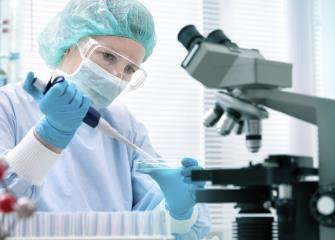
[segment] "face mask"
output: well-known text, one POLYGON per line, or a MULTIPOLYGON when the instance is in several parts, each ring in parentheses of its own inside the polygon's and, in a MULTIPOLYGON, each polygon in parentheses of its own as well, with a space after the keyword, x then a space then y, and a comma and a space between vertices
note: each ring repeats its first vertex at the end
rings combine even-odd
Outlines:
POLYGON ((58 71, 67 80, 77 87, 83 94, 89 98, 91 102, 93 107, 97 109, 101 109, 106 107, 111 104, 116 97, 126 88, 127 82, 122 80, 114 75, 109 73, 103 69, 98 65, 90 60, 91 59, 84 58, 75 73, 71 74, 71 75, 58 71))

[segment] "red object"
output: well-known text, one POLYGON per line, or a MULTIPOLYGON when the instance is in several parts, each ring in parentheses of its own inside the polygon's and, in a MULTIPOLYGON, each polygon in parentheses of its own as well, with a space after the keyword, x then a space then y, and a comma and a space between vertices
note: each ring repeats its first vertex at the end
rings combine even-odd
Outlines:
POLYGON ((5 28, 1 31, 4 33, 8 33, 9 31, 9 29, 5 28))
POLYGON ((9 20, 8 19, 4 19, 2 22, 4 25, 9 24, 9 20))
POLYGON ((16 203, 16 198, 11 194, 7 192, 0 196, 0 211, 2 211, 4 213, 8 213, 13 212, 15 203, 16 203))
POLYGON ((3 163, 0 161, 0 181, 2 181, 4 176, 5 171, 5 167, 3 163))

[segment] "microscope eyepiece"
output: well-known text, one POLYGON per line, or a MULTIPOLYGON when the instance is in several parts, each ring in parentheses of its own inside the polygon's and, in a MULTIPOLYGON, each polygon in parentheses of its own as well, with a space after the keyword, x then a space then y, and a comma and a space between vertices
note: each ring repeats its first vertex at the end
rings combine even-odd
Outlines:
POLYGON ((194 45, 205 40, 205 39, 199 32, 194 25, 187 25, 181 29, 178 35, 178 40, 189 52, 193 47, 194 45))
POLYGON ((207 36, 206 41, 206 42, 217 43, 217 44, 221 44, 229 48, 231 48, 235 49, 239 48, 237 44, 233 43, 224 33, 222 30, 218 29, 213 31, 207 36))
POLYGON ((187 25, 180 30, 178 34, 178 40, 189 52, 194 46, 195 45, 204 42, 206 42, 218 44, 222 45, 232 50, 237 50, 239 49, 238 45, 231 41, 224 33, 221 29, 219 29, 212 31, 205 39, 204 37, 197 29, 194 25, 187 25))

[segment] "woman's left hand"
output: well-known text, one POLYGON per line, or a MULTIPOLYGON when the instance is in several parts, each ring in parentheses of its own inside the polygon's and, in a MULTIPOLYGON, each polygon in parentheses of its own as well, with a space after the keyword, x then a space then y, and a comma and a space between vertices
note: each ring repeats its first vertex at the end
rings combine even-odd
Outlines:
POLYGON ((153 169, 148 173, 159 185, 164 195, 166 202, 166 207, 169 211, 172 217, 178 220, 183 220, 191 218, 193 212, 193 208, 196 203, 195 196, 195 191, 204 187, 204 182, 191 182, 191 170, 197 170, 202 169, 198 164, 197 160, 190 158, 185 158, 181 160, 182 167, 175 169, 153 169))

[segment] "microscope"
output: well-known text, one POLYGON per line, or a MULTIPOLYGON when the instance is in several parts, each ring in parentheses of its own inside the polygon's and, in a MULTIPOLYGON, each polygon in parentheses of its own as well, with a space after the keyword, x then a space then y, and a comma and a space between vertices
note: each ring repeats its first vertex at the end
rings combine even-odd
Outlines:
POLYGON ((262 120, 269 117, 266 107, 318 126, 319 160, 319 169, 313 167, 313 158, 280 154, 268 156, 261 164, 250 164, 246 167, 234 169, 209 169, 192 171, 192 181, 206 181, 217 187, 197 191, 196 196, 197 202, 206 203, 236 203, 239 212, 236 218, 234 229, 234 237, 239 240, 268 240, 272 239, 287 240, 335 240, 335 146, 334 141, 335 131, 333 127, 335 119, 335 100, 299 94, 281 90, 292 87, 292 64, 265 59, 257 49, 243 49, 233 42, 220 30, 216 30, 210 33, 207 38, 203 37, 193 25, 187 25, 178 33, 178 40, 189 51, 181 65, 191 76, 206 87, 218 89, 215 96, 215 106, 207 112, 204 121, 206 127, 215 127, 220 135, 227 136, 234 131, 238 134, 245 135, 246 145, 249 151, 255 153, 261 148, 262 138, 262 120), (271 211, 276 213, 271 215, 271 211))

